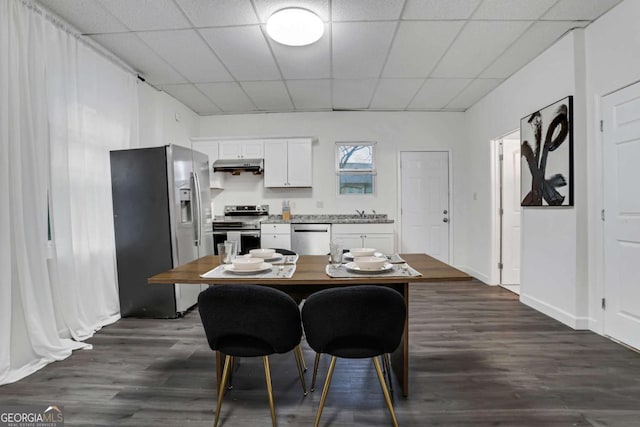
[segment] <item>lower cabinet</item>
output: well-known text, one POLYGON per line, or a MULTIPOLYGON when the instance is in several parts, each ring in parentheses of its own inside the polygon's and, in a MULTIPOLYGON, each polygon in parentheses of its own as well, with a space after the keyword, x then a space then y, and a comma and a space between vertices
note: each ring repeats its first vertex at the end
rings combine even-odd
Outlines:
POLYGON ((286 249, 291 250, 291 229, 290 224, 261 224, 261 247, 264 248, 286 249))
POLYGON ((393 224, 334 224, 332 227, 332 240, 341 242, 345 249, 356 247, 363 247, 374 248, 378 251, 387 254, 395 253, 394 234, 394 229, 393 224))

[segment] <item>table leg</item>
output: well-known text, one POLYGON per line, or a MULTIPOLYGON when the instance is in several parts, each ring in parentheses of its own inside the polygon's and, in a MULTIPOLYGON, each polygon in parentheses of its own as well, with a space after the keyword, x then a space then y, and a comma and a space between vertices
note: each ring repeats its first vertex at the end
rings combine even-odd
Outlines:
POLYGON ((409 311, 409 304, 408 283, 403 285, 401 289, 397 288, 398 291, 402 293, 407 309, 407 313, 404 332, 400 345, 391 355, 391 364, 402 389, 402 396, 407 397, 409 392, 408 387, 409 359, 409 311))

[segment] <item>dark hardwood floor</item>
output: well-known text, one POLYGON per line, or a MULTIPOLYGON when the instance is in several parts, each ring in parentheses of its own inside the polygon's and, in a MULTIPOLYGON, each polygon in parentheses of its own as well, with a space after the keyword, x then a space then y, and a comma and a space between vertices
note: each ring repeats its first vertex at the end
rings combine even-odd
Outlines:
MULTIPOLYGON (((640 426, 640 355, 594 333, 573 330, 519 303, 516 295, 499 287, 489 287, 477 282, 419 285, 410 292, 410 396, 406 399, 396 390, 395 405, 400 426, 640 426)), ((212 426, 215 403, 214 355, 207 346, 197 311, 192 311, 180 320, 124 319, 100 331, 90 340, 94 350, 76 352, 66 360, 54 363, 18 383, 0 387, 0 404, 64 404, 66 426, 212 426)), ((321 426, 386 426, 391 424, 372 364, 369 360, 339 360, 322 420, 321 426)), ((270 420, 261 359, 242 359, 234 378, 234 389, 227 393, 221 412, 221 426, 270 426, 270 420)), ((293 354, 272 356, 272 372, 278 425, 304 426, 313 425, 328 358, 322 360, 317 391, 302 397, 293 354)), ((314 353, 305 345, 305 357, 309 370, 306 377, 310 384, 314 353)))

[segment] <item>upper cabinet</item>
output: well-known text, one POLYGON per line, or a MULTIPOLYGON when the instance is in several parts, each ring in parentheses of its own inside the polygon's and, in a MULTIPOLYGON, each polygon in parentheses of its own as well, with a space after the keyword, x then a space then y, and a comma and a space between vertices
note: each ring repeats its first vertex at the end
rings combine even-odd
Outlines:
POLYGON ((263 140, 235 140, 231 141, 219 141, 219 159, 262 159, 264 156, 263 147, 264 145, 263 140))
POLYGON ((220 142, 216 140, 210 140, 199 138, 192 138, 192 148, 197 151, 207 154, 209 158, 209 180, 210 178, 209 187, 212 188, 223 189, 225 176, 223 172, 213 172, 212 166, 215 161, 219 159, 219 148, 220 142))
POLYGON ((312 187, 312 138, 299 138, 297 139, 268 140, 264 144, 264 187, 312 187))

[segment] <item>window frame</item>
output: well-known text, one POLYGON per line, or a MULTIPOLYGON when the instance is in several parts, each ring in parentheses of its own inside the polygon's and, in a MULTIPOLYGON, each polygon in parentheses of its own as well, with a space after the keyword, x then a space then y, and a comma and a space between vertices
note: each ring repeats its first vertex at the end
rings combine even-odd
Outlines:
POLYGON ((335 162, 336 184, 336 195, 339 197, 351 197, 355 196, 368 197, 372 197, 376 195, 377 186, 376 179, 377 174, 376 165, 376 141, 336 141, 335 146, 335 162), (367 146, 371 147, 371 168, 364 169, 344 168, 340 168, 340 147, 344 146, 367 146), (340 177, 347 175, 364 175, 371 176, 371 183, 372 189, 370 193, 341 193, 340 177))

